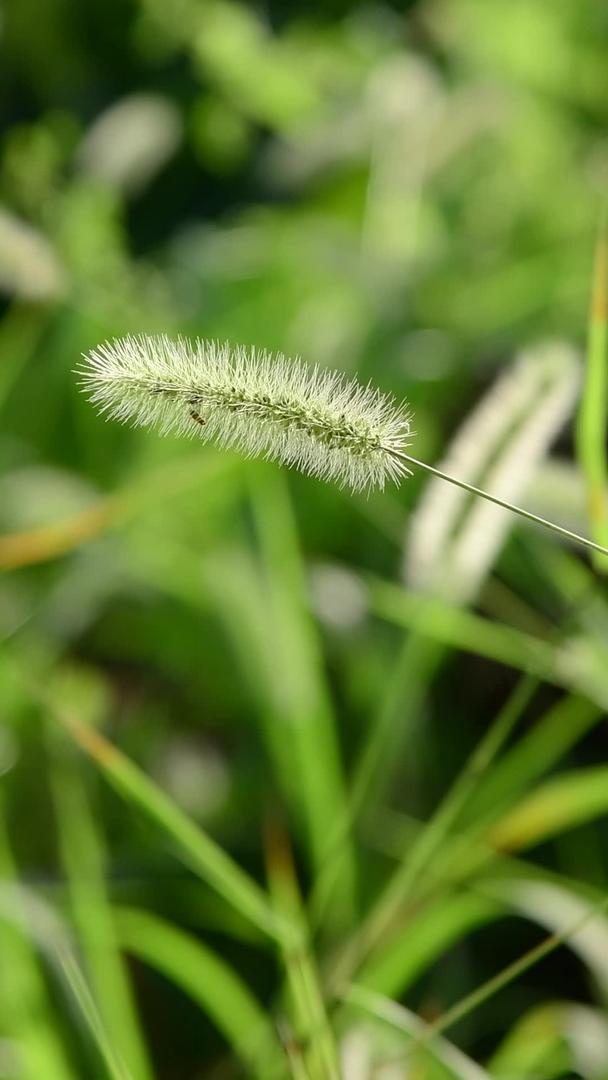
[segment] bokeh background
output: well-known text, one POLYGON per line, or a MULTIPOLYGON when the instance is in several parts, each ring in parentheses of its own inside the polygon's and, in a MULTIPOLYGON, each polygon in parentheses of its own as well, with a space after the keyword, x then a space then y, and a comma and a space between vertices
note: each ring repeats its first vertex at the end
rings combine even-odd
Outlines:
POLYGON ((74 369, 81 355, 106 338, 131 332, 181 333, 262 346, 371 380, 415 410, 415 452, 586 535, 603 530, 587 513, 586 485, 605 478, 601 311, 587 362, 589 296, 602 293, 601 259, 593 256, 608 180, 608 8, 585 0, 415 0, 406 3, 196 0, 5 0, 0 6, 0 770, 0 1077, 38 1079, 191 1080, 239 1076, 536 1078, 608 1076, 608 923, 601 913, 574 934, 574 923, 606 895, 608 783, 604 718, 608 702, 608 606, 602 562, 416 473, 402 488, 362 497, 197 444, 103 422, 79 392, 74 369), (473 1001, 466 997, 556 930, 566 942, 473 1001), (587 413, 576 411, 587 378, 587 413), (444 1041, 423 1034, 435 1022, 444 1041))

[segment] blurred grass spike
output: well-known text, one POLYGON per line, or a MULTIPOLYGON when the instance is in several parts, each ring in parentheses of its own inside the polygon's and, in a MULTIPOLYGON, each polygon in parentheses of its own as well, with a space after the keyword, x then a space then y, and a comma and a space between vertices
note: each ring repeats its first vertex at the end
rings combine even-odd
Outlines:
MULTIPOLYGON (((554 438, 572 414, 580 385, 580 360, 575 351, 563 341, 545 341, 519 355, 500 375, 466 418, 449 445, 441 465, 445 471, 493 492, 504 499, 513 500, 525 491, 554 438)), ((448 491, 439 479, 428 484, 411 517, 404 571, 407 584, 418 591, 435 591, 454 602, 469 603, 476 597, 502 546, 510 524, 509 518, 490 504, 474 499, 457 486, 448 491)))
POLYGON ((338 372, 314 367, 260 350, 199 339, 192 343, 181 337, 141 335, 108 340, 84 356, 84 363, 78 368, 83 388, 102 415, 140 426, 153 426, 163 434, 195 435, 251 456, 259 455, 358 491, 383 486, 388 478, 397 481, 410 474, 412 465, 580 544, 608 556, 608 548, 406 454, 412 435, 410 411, 370 385, 364 386, 338 372))

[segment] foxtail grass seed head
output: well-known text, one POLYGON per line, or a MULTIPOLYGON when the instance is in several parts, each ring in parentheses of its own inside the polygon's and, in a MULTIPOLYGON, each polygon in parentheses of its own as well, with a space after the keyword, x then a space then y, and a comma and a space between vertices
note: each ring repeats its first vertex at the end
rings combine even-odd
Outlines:
POLYGON ((411 440, 411 414, 390 397, 334 371, 311 367, 262 350, 198 340, 141 335, 109 340, 85 356, 78 370, 84 390, 102 415, 135 425, 156 427, 163 434, 195 435, 250 456, 260 455, 355 490, 366 490, 411 475, 411 464, 443 480, 608 557, 607 548, 411 456, 406 450, 411 440))
POLYGON ((79 369, 82 388, 100 413, 122 422, 155 427, 160 433, 196 436, 250 456, 260 455, 357 491, 383 486, 387 480, 398 481, 410 471, 399 455, 405 451, 411 440, 411 413, 386 395, 334 371, 312 367, 262 350, 201 340, 140 335, 110 340, 86 355, 79 369))

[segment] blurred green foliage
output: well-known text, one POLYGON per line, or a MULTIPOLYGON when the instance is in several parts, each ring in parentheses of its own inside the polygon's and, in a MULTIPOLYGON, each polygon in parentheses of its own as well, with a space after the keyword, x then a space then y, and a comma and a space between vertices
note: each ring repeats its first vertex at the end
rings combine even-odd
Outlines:
MULTIPOLYGON (((579 0, 424 0, 408 3, 263 3, 211 0, 6 0, 0 4, 0 559, 0 1076, 28 1080, 87 1078, 190 1080, 205 1076, 402 1077, 413 1061, 421 1078, 608 1076, 608 921, 601 914, 552 955, 479 1003, 439 1038, 446 1011, 553 929, 564 933, 605 894, 608 787, 601 722, 608 706, 608 600, 602 580, 578 555, 516 522, 479 519, 480 551, 461 541, 476 510, 463 503, 443 532, 437 561, 475 586, 452 590, 414 580, 404 559, 425 479, 365 499, 211 449, 103 423, 81 396, 73 370, 81 354, 113 334, 162 331, 259 345, 358 374, 412 403, 418 457, 439 458, 486 390, 525 348, 533 365, 555 339, 584 354, 595 238, 608 180, 608 9, 579 0)), ((534 479, 512 451, 523 429, 537 432, 540 392, 517 421, 501 423, 501 445, 469 446, 461 464, 510 484, 531 509, 588 533, 584 476, 605 477, 605 405, 586 393, 593 430, 578 466, 570 426, 546 432, 533 454, 534 479)), ((594 335, 592 387, 605 384, 605 327, 594 335)))

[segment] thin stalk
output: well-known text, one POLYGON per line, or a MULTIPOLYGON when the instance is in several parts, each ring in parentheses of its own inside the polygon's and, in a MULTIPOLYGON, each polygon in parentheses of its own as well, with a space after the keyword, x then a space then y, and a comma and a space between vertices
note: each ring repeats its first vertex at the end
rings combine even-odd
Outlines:
POLYGON ((496 505, 517 514, 523 518, 550 529, 555 532, 588 548, 608 556, 608 548, 529 511, 489 493, 463 480, 457 478, 406 453, 399 451, 391 451, 393 456, 409 464, 419 467, 436 476, 474 495, 479 496, 496 505))
POLYGON ((310 936, 288 836, 274 811, 268 818, 265 831, 265 847, 270 893, 279 918, 294 928, 289 937, 284 936, 280 943, 284 969, 290 993, 296 1041, 302 1048, 305 1073, 315 1080, 339 1080, 340 1072, 338 1054, 326 1009, 315 960, 310 947, 310 936))
POLYGON ((441 1034, 466 1016, 522 974, 558 948, 569 941, 597 916, 603 914, 608 906, 608 897, 604 897, 601 902, 591 908, 565 928, 548 936, 537 945, 508 965, 495 975, 491 977, 451 1007, 427 1027, 425 1035, 418 1045, 425 1045, 435 1036, 441 1034))
POLYGON ((59 849, 66 875, 67 893, 99 1013, 111 1043, 129 1068, 122 1071, 140 1080, 152 1080, 152 1074, 143 1042, 130 984, 118 949, 107 887, 103 845, 80 773, 68 760, 57 755, 51 763, 51 787, 57 816, 59 849))
POLYGON ((417 878, 428 867, 446 839, 475 788, 478 778, 491 763, 510 734, 536 689, 538 678, 527 674, 519 683, 481 742, 474 751, 438 808, 426 826, 411 843, 407 856, 399 865, 375 906, 335 963, 333 976, 337 983, 349 978, 353 970, 362 964, 382 939, 408 901, 417 878))
MULTIPOLYGON (((410 1060, 417 1050, 437 1048, 436 1038, 450 1028, 547 956, 569 941, 597 916, 604 913, 608 905, 607 896, 564 929, 545 938, 537 945, 511 963, 457 1002, 419 1033, 403 1055, 390 1059, 390 1063, 404 1063, 404 1059, 410 1060)), ((357 984, 347 984, 341 992, 342 1000, 361 1006, 365 1000, 370 1001, 369 991, 357 984)), ((397 1018, 398 1014, 392 1014, 393 1026, 402 1027, 397 1018)))
MULTIPOLYGON (((368 1014, 378 1018, 412 1039, 416 1047, 426 1036, 426 1024, 415 1013, 394 1001, 361 985, 351 984, 345 995, 345 1001, 368 1014)), ((427 1054, 440 1066, 447 1070, 449 1076, 463 1080, 491 1080, 489 1073, 451 1043, 435 1035, 432 1044, 425 1046, 427 1054)), ((416 1069, 412 1069, 413 1075, 424 1075, 416 1069)), ((390 1062, 383 1061, 383 1065, 388 1065, 390 1070, 390 1062)))
MULTIPOLYGON (((598 232, 589 320, 586 371, 576 428, 576 447, 587 490, 589 517, 593 535, 604 542, 608 541, 608 458, 606 445, 608 431, 608 208, 604 208, 598 232)), ((595 559, 596 569, 606 573, 608 565, 605 561, 595 559)))

